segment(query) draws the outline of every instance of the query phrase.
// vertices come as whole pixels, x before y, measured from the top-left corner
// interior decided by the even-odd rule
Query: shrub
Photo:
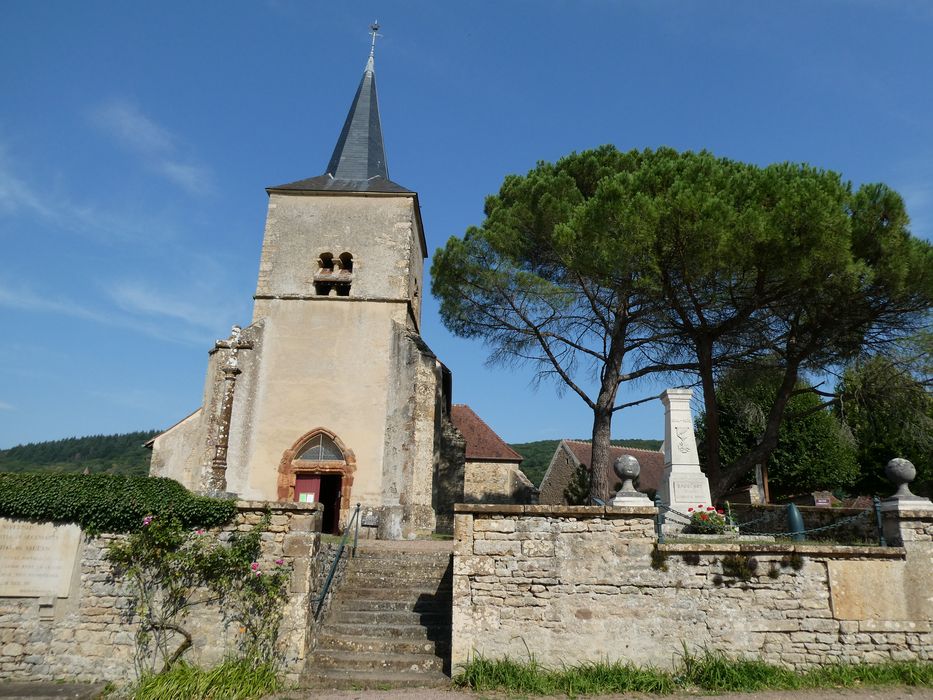
[[[150,515],[175,517],[184,527],[211,527],[230,522],[237,512],[234,501],[215,499],[194,495],[177,482],[167,478],[133,477],[105,474],[16,474],[0,473],[0,516],[77,524],[90,533],[125,533],[139,530],[144,517]]]

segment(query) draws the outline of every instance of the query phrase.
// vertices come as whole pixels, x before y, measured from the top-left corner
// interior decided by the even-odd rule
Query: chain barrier
[[[856,514],[842,518],[826,525],[793,532],[783,531],[775,532],[741,531],[741,528],[739,534],[753,536],[773,536],[778,537],[796,535],[807,535],[831,530],[865,518],[870,514],[873,513],[873,509],[867,509]]]
[[[775,511],[764,516],[742,523],[732,522],[730,529],[718,534],[725,536],[733,535],[752,536],[787,537],[797,535],[810,535],[835,529],[864,519],[874,513],[874,509],[868,508],[856,514],[839,519],[826,525],[797,531],[761,531],[745,530],[747,526],[779,517],[781,511]],[[683,519],[679,524],[691,524],[692,516],[688,514],[682,513],[659,502],[655,502],[659,513],[659,530],[666,519],[672,515]]]

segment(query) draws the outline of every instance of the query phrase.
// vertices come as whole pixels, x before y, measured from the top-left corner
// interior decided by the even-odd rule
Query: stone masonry
[[[675,666],[684,649],[700,653],[704,648],[799,668],[830,662],[878,662],[886,660],[933,659],[933,602],[928,582],[933,579],[933,513],[904,513],[897,529],[907,547],[845,547],[816,544],[657,544],[653,508],[462,505],[456,510],[452,665],[455,670],[473,656],[528,658],[553,666],[609,659],[663,667]]]
[[[105,553],[109,544],[125,535],[104,534],[97,537],[84,537],[79,551],[71,594],[68,598],[0,597],[0,678],[8,680],[53,680],[65,678],[79,682],[130,681],[136,677],[133,603],[124,584],[115,580]],[[318,504],[273,504],[270,527],[262,536],[263,550],[259,565],[271,567],[275,559],[282,558],[293,571],[280,636],[286,680],[294,682],[304,665],[314,557],[319,546],[320,508]],[[182,624],[193,636],[194,645],[183,657],[194,663],[212,667],[234,650],[238,630],[224,626],[222,613],[214,604],[195,607]],[[236,521],[209,534],[225,541],[234,530],[249,531],[263,516],[269,504],[240,501]]]

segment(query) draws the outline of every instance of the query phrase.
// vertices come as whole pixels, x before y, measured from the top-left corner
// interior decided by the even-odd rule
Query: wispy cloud
[[[41,294],[25,286],[14,286],[0,281],[0,307],[40,314],[51,314],[75,318],[113,327],[122,328],[167,342],[188,345],[202,346],[213,337],[205,327],[194,327],[184,324],[161,322],[152,319],[140,318],[112,309],[95,308],[71,298]],[[211,329],[216,331],[216,320]]]
[[[112,301],[121,309],[131,314],[178,321],[207,332],[216,332],[218,328],[218,320],[230,316],[232,310],[228,304],[212,303],[203,290],[189,290],[185,295],[165,293],[148,284],[137,281],[121,281],[108,286],[107,292]]]
[[[46,223],[61,231],[73,232],[110,243],[121,241],[153,241],[163,239],[167,231],[164,222],[155,222],[149,218],[121,216],[86,203],[77,203],[64,192],[43,190],[32,184],[20,174],[20,170],[6,152],[4,146],[0,142],[0,215],[21,216]]]
[[[4,401],[0,400],[0,411],[12,411],[16,410],[13,405]]]
[[[191,156],[183,153],[179,141],[173,134],[146,115],[135,104],[123,99],[110,99],[91,112],[92,122],[111,136],[123,147],[139,156],[147,167],[191,194],[202,194],[213,190],[212,176],[208,168],[199,163]]]

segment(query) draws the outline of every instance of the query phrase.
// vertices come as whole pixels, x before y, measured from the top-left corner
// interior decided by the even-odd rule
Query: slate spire
[[[378,106],[374,68],[374,58],[371,53],[342,130],[325,173],[337,180],[368,180],[379,177],[388,180],[388,174]]]
[[[371,27],[372,40],[371,49],[363,74],[327,168],[325,174],[284,185],[268,188],[270,192],[280,190],[293,191],[324,191],[406,193],[411,190],[389,180],[378,106],[374,66],[375,42],[379,25],[375,22]]]

